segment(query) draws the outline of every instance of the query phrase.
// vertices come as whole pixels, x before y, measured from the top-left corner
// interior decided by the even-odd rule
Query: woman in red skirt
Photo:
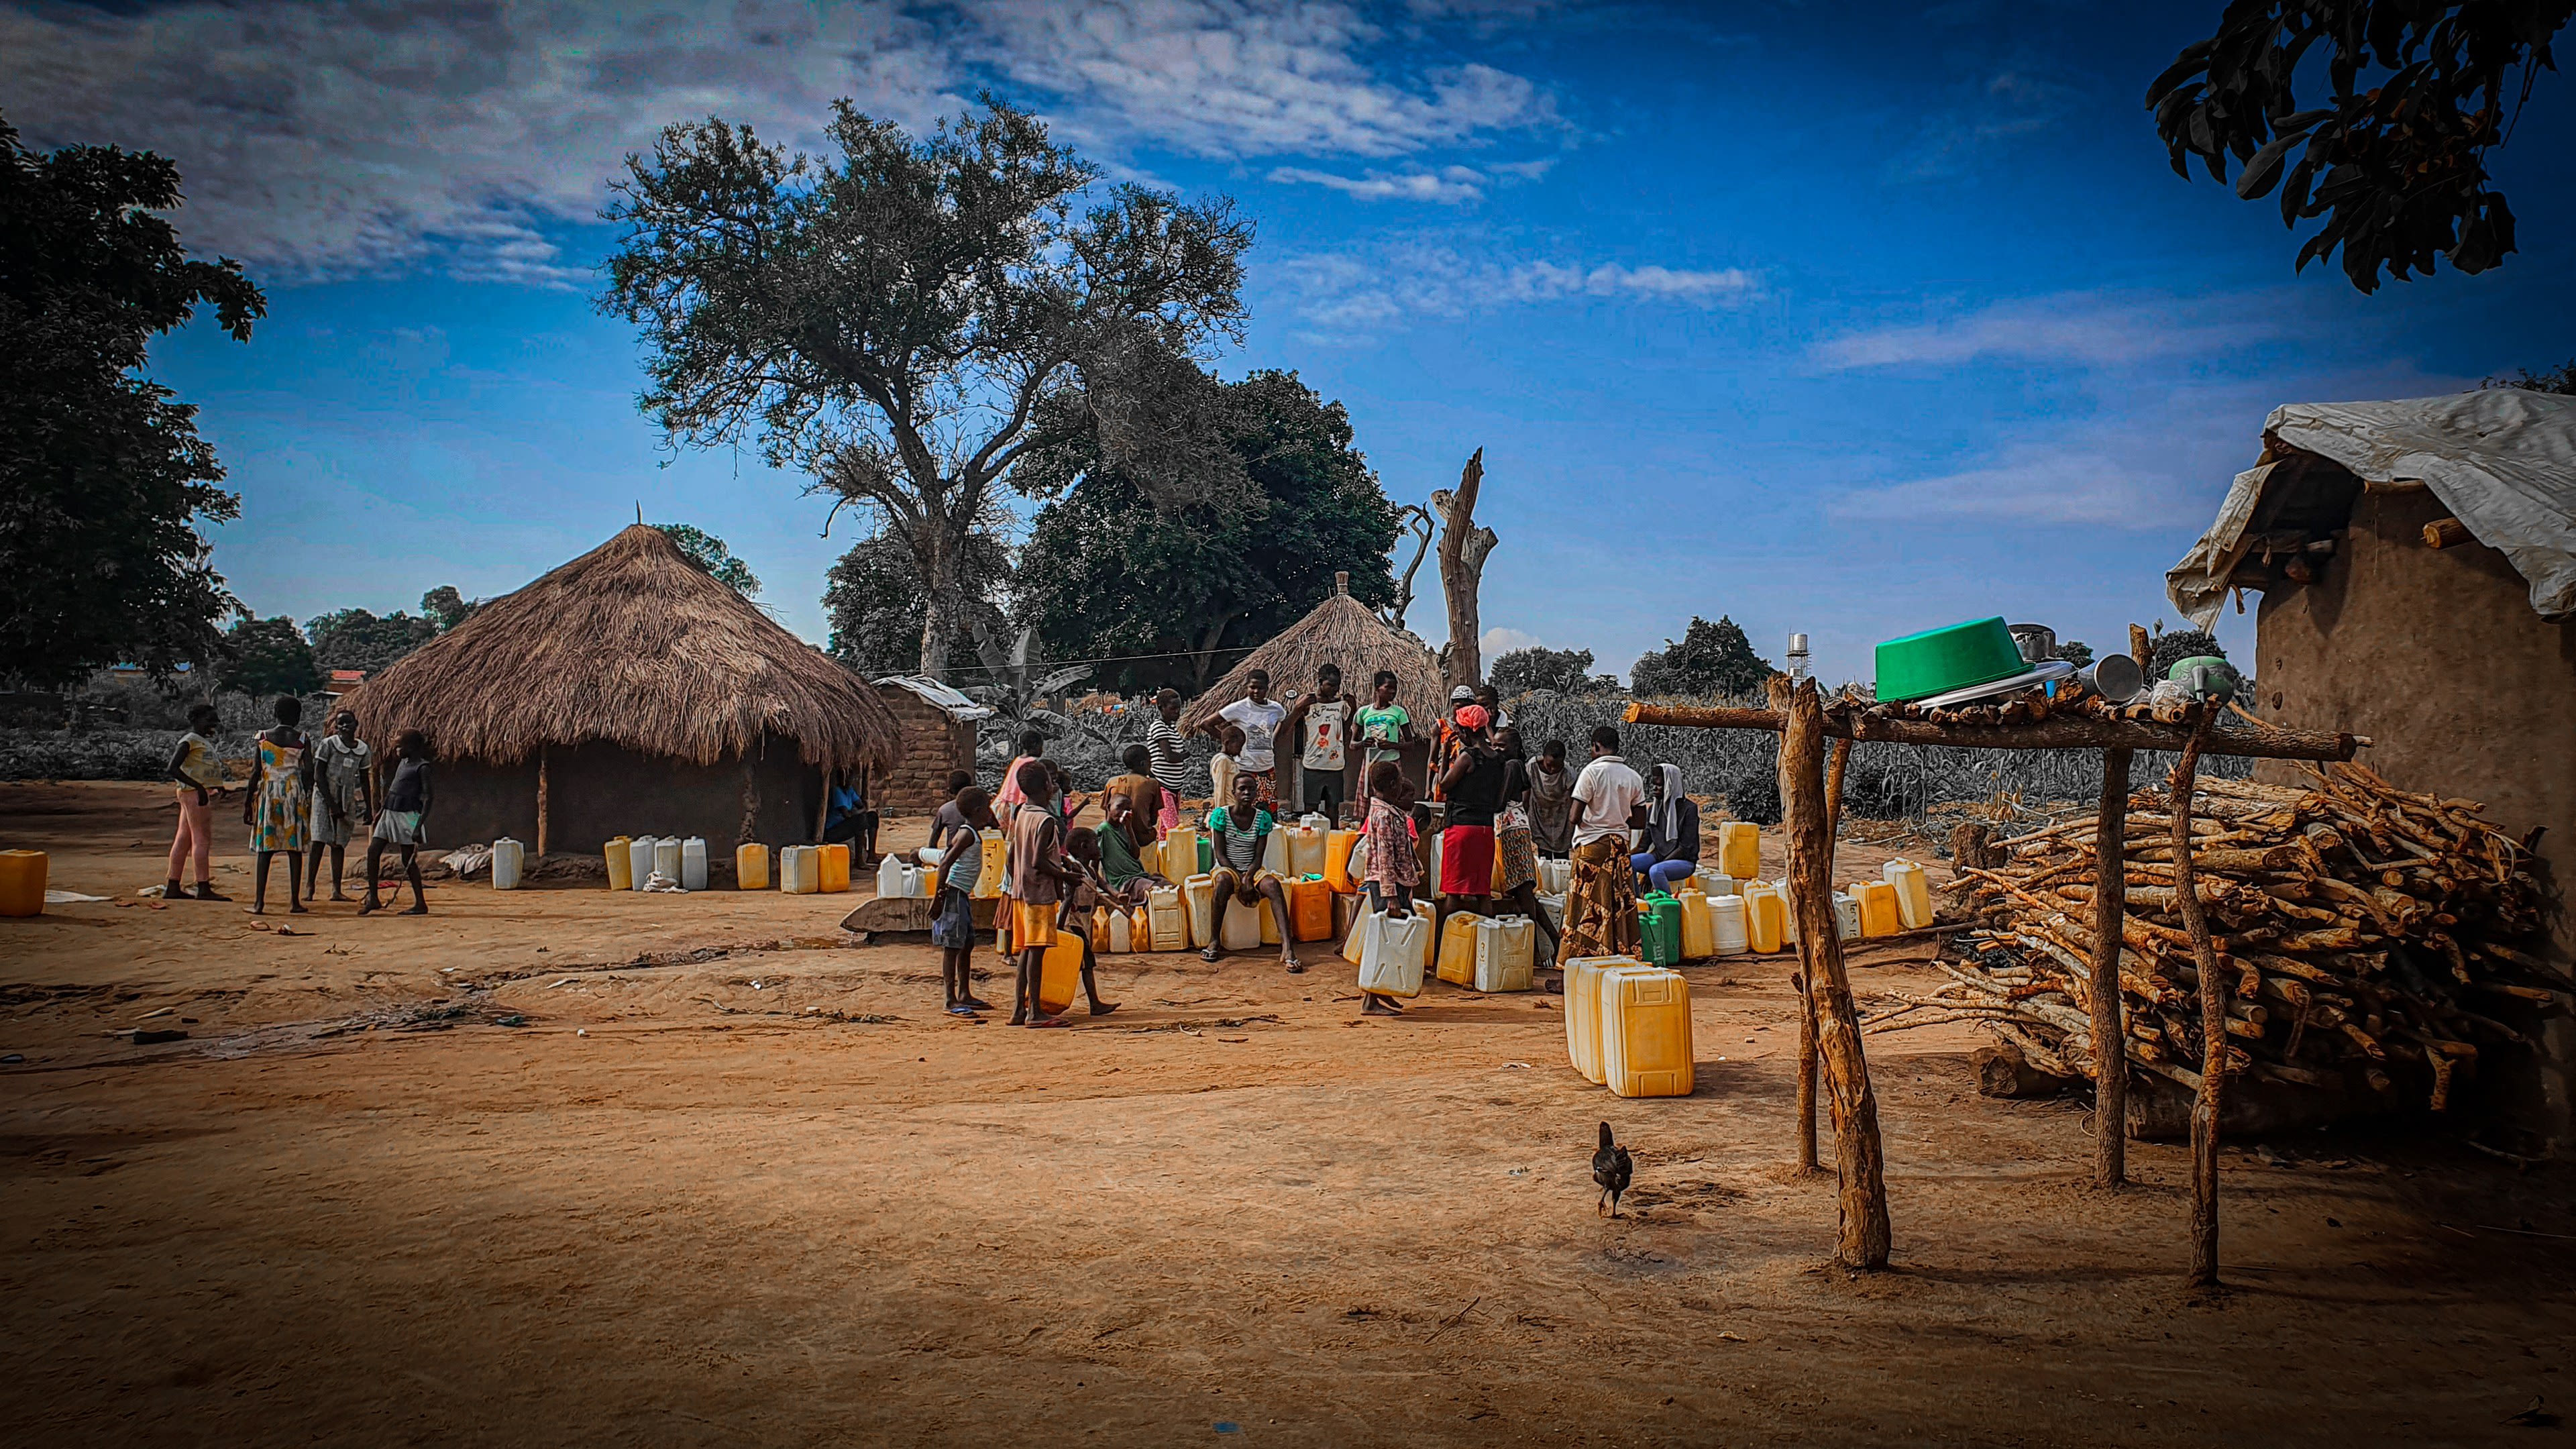
[[[1493,822],[1501,802],[1505,772],[1504,756],[1492,738],[1488,712],[1472,703],[1457,710],[1454,719],[1459,746],[1440,777],[1446,806],[1438,886],[1444,912],[1466,909],[1489,915],[1496,844]]]

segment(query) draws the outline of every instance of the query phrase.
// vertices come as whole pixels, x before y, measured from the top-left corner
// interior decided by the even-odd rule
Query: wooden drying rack
[[[1796,684],[1775,675],[1768,708],[1666,706],[1631,702],[1624,718],[1634,724],[1781,733],[1782,795],[1800,953],[1799,1167],[1818,1170],[1814,1106],[1820,1058],[1834,1122],[1841,1209],[1837,1258],[1851,1269],[1882,1269],[1892,1241],[1877,1111],[1832,905],[1833,857],[1844,767],[1852,740],[1979,749],[2100,750],[2104,783],[2096,823],[2097,859],[2123,860],[2131,760],[2136,749],[2175,750],[2181,757],[2170,776],[2176,901],[2197,961],[2205,1063],[2191,1118],[2193,1205],[2191,1282],[2217,1284],[2217,1128],[2226,1082],[2226,1003],[2211,935],[2195,887],[2190,807],[2199,760],[2205,755],[2348,762],[2367,737],[2261,727],[2219,731],[2216,708],[2200,703],[2168,708],[2164,719],[2101,709],[2054,712],[2023,703],[1915,717],[1902,707],[1838,700],[1830,711],[1812,679]],[[2118,969],[2125,917],[2125,871],[2103,871],[2094,896],[2092,978],[2090,997],[2096,1092],[2096,1183],[2107,1188],[2125,1182],[2125,1051],[2106,1068],[2104,1053],[2127,1041]],[[1836,740],[1828,778],[1824,741]]]

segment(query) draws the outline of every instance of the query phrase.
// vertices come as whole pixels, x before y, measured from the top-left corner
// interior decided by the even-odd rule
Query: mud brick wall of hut
[[[905,689],[887,686],[879,692],[894,714],[900,727],[900,754],[880,794],[877,809],[897,813],[927,813],[947,801],[945,785],[951,771],[975,768],[975,732],[973,724],[956,718]]]

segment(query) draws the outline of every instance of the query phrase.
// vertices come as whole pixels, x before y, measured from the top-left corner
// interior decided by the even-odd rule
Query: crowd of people
[[[1447,714],[1424,733],[1397,700],[1397,676],[1378,671],[1365,702],[1345,693],[1341,668],[1322,664],[1310,690],[1290,703],[1275,698],[1267,672],[1251,670],[1243,695],[1185,731],[1177,692],[1159,692],[1144,742],[1131,746],[1099,797],[1100,819],[1080,824],[1090,807],[1035,730],[1022,734],[998,790],[987,794],[965,770],[954,774],[922,862],[943,865],[931,931],[943,953],[944,1009],[968,1018],[993,1008],[971,992],[972,894],[982,874],[976,830],[1002,830],[1011,842],[1000,932],[1015,955],[1011,1025],[1063,1026],[1038,1000],[1044,953],[1066,934],[1082,940],[1082,987],[1095,1016],[1116,1009],[1098,997],[1090,926],[1096,906],[1132,907],[1194,870],[1150,871],[1148,848],[1184,822],[1184,797],[1204,779],[1209,807],[1203,818],[1217,907],[1269,908],[1280,924],[1279,966],[1302,973],[1284,880],[1262,866],[1270,834],[1284,823],[1281,756],[1295,759],[1302,812],[1361,829],[1369,910],[1401,918],[1423,909],[1437,922],[1454,911],[1529,916],[1549,963],[1637,950],[1639,891],[1662,889],[1697,868],[1701,821],[1674,764],[1656,765],[1652,782],[1623,758],[1615,726],[1597,727],[1578,770],[1565,740],[1546,740],[1532,754],[1492,687],[1453,689]],[[1540,859],[1570,862],[1560,929],[1538,899]],[[1217,746],[1202,777],[1189,758],[1190,735],[1205,735]],[[1396,999],[1364,992],[1364,1014],[1400,1013]],[[1427,764],[1420,783],[1406,768],[1407,751],[1419,751]],[[1202,956],[1219,961],[1223,946],[1210,942]]]

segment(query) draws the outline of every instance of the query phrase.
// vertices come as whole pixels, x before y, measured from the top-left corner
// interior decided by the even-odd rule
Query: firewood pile
[[[2530,1042],[2505,1016],[2523,1017],[2576,993],[2576,984],[2516,945],[2539,924],[2527,848],[2482,820],[2480,803],[2399,791],[2363,765],[2328,764],[2300,788],[2202,777],[2192,817],[2195,877],[2228,987],[2229,1074],[2441,1107],[2484,1051]],[[2088,817],[1996,842],[2002,858],[1992,869],[1963,868],[1952,888],[1987,929],[1969,936],[1970,959],[1940,964],[1953,980],[1873,1018],[1871,1032],[1958,1019],[1979,1022],[2043,1073],[2090,1078],[2096,1067],[2089,1014],[2092,901],[2098,869],[2094,821]],[[2160,788],[2129,797],[2125,845],[2126,915],[2120,973],[2131,1067],[2197,1091],[2204,1058],[2193,951],[2176,908],[2170,799]]]

